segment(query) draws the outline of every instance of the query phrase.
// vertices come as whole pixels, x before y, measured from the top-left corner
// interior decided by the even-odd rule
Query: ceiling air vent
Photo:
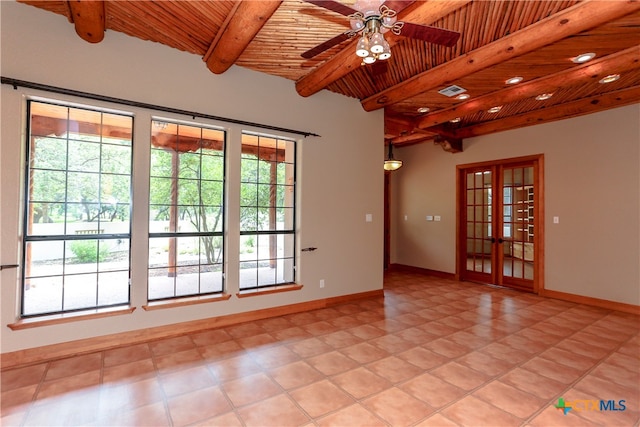
[[[448,97],[452,97],[464,92],[466,92],[466,89],[456,85],[452,85],[452,86],[447,87],[438,91],[439,93]]]

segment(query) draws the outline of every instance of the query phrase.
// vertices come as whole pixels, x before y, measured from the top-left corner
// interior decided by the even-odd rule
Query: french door
[[[531,157],[470,165],[458,166],[459,200],[459,212],[458,269],[461,279],[506,286],[529,291],[537,292],[541,285],[542,267],[541,234],[543,230],[541,208],[541,170],[542,156]]]

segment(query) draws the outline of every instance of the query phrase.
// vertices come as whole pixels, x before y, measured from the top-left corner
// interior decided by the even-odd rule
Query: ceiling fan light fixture
[[[380,54],[384,52],[384,48],[383,44],[386,43],[384,37],[381,33],[377,32],[375,32],[371,37],[369,41],[369,49],[371,53],[376,54]]]
[[[611,83],[618,80],[620,78],[620,74],[611,74],[599,80],[599,83],[604,84]]]
[[[366,64],[371,64],[375,62],[376,62],[376,57],[372,55],[370,55],[368,56],[363,58],[363,62]]]
[[[590,53],[584,53],[572,58],[572,62],[580,64],[580,63],[584,63],[592,59],[596,56],[596,54],[592,52],[588,52]]]
[[[386,40],[383,40],[383,52],[378,55],[378,59],[382,60],[386,60],[390,58],[391,56],[390,46]]]
[[[356,55],[363,58],[369,56],[369,44],[367,39],[364,35],[363,37],[361,37],[357,45],[356,50]]]

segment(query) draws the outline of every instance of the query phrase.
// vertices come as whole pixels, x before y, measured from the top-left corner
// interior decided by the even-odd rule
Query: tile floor
[[[406,273],[389,273],[385,280],[385,298],[366,299],[328,308],[155,341],[2,372],[2,425],[56,425],[367,426],[638,426],[640,422],[640,319],[633,315],[545,298],[515,291]],[[555,407],[559,398],[575,407],[566,414]],[[608,410],[599,410],[599,401],[605,399]]]

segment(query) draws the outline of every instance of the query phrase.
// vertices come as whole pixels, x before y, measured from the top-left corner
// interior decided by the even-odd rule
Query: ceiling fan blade
[[[408,37],[450,47],[456,44],[460,36],[460,33],[454,31],[418,24],[407,22],[405,22],[400,32],[400,36]]]
[[[341,14],[347,16],[352,15],[358,11],[354,9],[337,1],[329,0],[304,0],[307,2],[324,8]]]
[[[386,6],[390,9],[395,11],[395,12],[399,13],[406,8],[415,2],[415,0],[388,0],[384,2],[385,7]]]
[[[350,38],[347,33],[342,33],[316,46],[301,54],[302,57],[306,59],[310,59],[327,50],[337,45]]]

